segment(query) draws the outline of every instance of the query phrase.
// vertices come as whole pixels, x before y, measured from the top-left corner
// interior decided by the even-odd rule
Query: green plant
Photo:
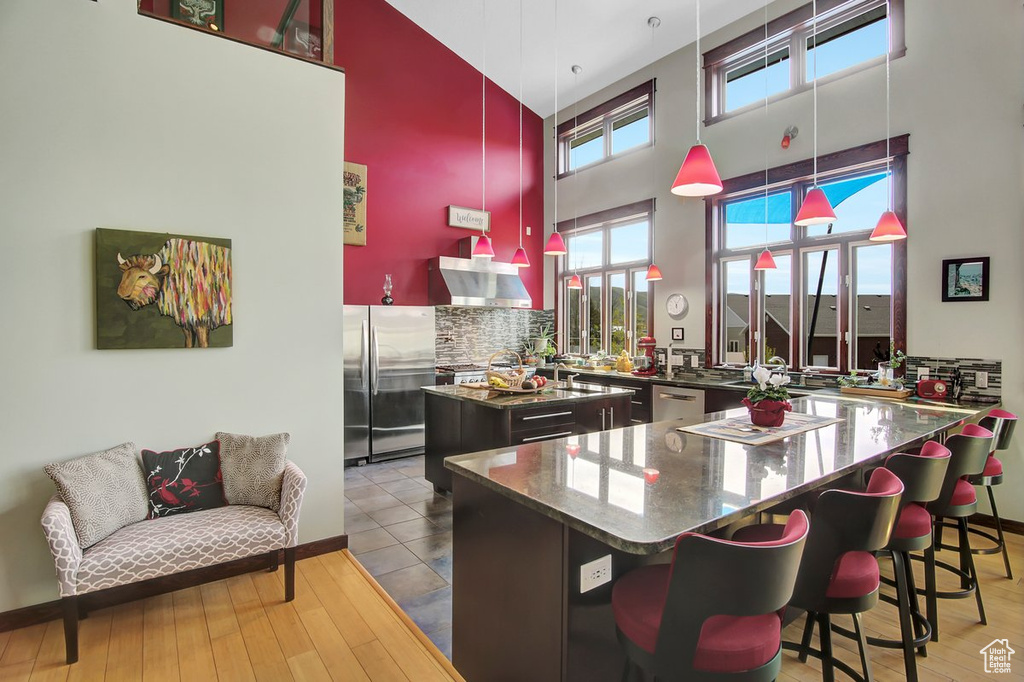
[[[844,387],[850,387],[858,385],[858,375],[856,370],[852,370],[848,376],[842,376],[837,378],[837,385]]]
[[[786,386],[790,381],[790,377],[786,374],[776,374],[763,367],[758,367],[753,374],[753,378],[757,383],[748,390],[747,397],[751,403],[755,404],[763,400],[788,401],[790,397]]]
[[[894,341],[891,341],[890,346],[889,363],[893,369],[899,368],[906,359],[905,353],[901,350],[896,350],[895,347]]]

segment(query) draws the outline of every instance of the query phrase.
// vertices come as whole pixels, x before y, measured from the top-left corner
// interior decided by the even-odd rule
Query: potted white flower
[[[750,414],[751,422],[755,425],[767,427],[777,427],[783,424],[786,412],[791,411],[792,407],[788,401],[790,397],[786,386],[790,381],[790,377],[785,374],[774,374],[769,370],[763,367],[758,367],[753,373],[753,378],[757,383],[748,392],[742,403],[747,407]]]

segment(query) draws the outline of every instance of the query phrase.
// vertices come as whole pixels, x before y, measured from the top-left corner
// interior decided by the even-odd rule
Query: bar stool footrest
[[[813,648],[804,648],[794,642],[790,642],[783,640],[781,645],[783,649],[809,655],[819,660],[823,660],[823,653]],[[838,659],[833,656],[831,662],[833,666],[857,682],[866,682],[865,678],[843,661]],[[833,624],[832,630],[837,631]]]

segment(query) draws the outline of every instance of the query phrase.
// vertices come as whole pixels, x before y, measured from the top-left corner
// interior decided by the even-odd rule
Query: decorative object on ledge
[[[96,261],[96,338],[98,349],[225,347],[233,346],[231,239],[223,239],[108,229],[96,229],[95,255]]]
[[[388,306],[393,305],[394,299],[390,296],[393,289],[392,279],[390,274],[385,274],[385,277],[383,287],[384,295],[381,300],[382,305]]]
[[[213,31],[220,32],[224,30],[224,0],[171,0],[171,17],[197,27],[202,27]]]
[[[344,234],[344,244],[366,246],[366,206],[367,184],[367,166],[345,161],[344,166],[344,212],[343,216]]]
[[[452,227],[462,228],[474,230],[479,230],[485,233],[490,230],[490,212],[485,210],[480,210],[452,205],[448,205],[448,225]]]
[[[283,49],[287,52],[318,61],[323,61],[323,54],[321,32],[319,27],[311,27],[308,23],[299,21],[292,21],[285,32],[283,40]]]
[[[942,260],[942,302],[977,301],[988,301],[990,276],[989,271],[990,257],[973,257],[975,258],[947,259]]]
[[[750,389],[742,402],[748,409],[751,421],[755,426],[778,427],[784,423],[786,412],[791,411],[792,407],[788,401],[790,396],[785,386],[791,380],[787,374],[775,374],[763,367],[759,367],[753,371],[753,377],[757,384]]]

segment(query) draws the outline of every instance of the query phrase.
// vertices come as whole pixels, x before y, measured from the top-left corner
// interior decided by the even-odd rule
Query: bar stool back
[[[995,451],[1008,449],[1011,441],[1017,420],[1017,415],[1002,409],[993,409],[980,422],[981,426],[990,430],[995,436],[995,445],[986,462],[984,470],[980,475],[970,476],[969,481],[976,486],[984,486],[987,492],[996,529],[996,535],[970,527],[970,532],[985,538],[992,542],[994,546],[972,549],[972,553],[985,555],[1002,552],[1006,577],[1012,579],[1013,575],[1003,532],[1001,520],[996,503],[993,487],[1002,483],[1003,477],[1003,468],[1002,461],[995,457]]]
[[[612,603],[618,638],[628,657],[622,680],[628,680],[636,665],[660,680],[745,680],[764,682],[776,679],[781,665],[781,612],[791,596],[809,526],[806,515],[800,510],[792,512],[780,540],[762,543],[738,543],[690,533],[684,534],[676,540],[672,563],[640,567],[622,576],[613,586]]]

